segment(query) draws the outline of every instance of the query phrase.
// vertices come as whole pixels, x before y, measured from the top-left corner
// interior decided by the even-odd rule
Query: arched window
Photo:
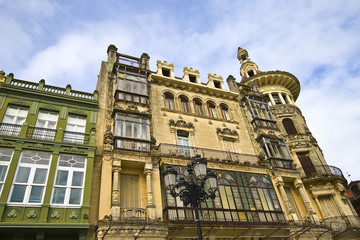
[[[209,116],[214,118],[218,118],[218,117],[215,104],[211,102],[209,102],[207,103],[209,114]]]
[[[180,99],[181,107],[181,111],[184,112],[188,112],[186,113],[190,112],[189,103],[187,97],[183,96],[180,96],[179,99]]]
[[[220,105],[220,106],[223,119],[227,120],[231,120],[230,111],[229,113],[228,107],[223,104]]]
[[[297,134],[297,131],[294,125],[292,120],[288,118],[284,118],[282,122],[285,129],[287,133],[287,134],[292,135]]]
[[[198,115],[204,115],[203,109],[203,105],[201,101],[198,99],[194,99],[194,103],[195,113]]]
[[[165,100],[165,104],[166,108],[170,109],[171,110],[175,110],[174,97],[171,93],[166,93],[164,94]]]

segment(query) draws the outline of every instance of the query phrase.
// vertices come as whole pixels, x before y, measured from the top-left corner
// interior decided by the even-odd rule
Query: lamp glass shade
[[[199,179],[203,179],[206,175],[207,170],[206,163],[207,163],[205,159],[199,158],[200,159],[196,159],[193,165],[194,172],[196,177]]]
[[[216,191],[217,187],[217,178],[216,174],[212,172],[208,172],[207,176],[206,177],[205,183],[208,189],[213,192]]]
[[[164,179],[165,185],[167,189],[170,189],[174,187],[176,183],[176,174],[177,172],[173,169],[170,167],[168,167],[164,174]]]

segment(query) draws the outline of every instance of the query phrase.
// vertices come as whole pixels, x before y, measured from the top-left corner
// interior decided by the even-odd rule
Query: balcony
[[[88,144],[89,142],[89,140],[90,134],[77,132],[64,131],[63,142],[73,143],[84,144]]]
[[[7,123],[0,123],[0,135],[4,136],[8,136],[15,137],[19,135],[22,125],[11,124]]]
[[[255,155],[245,154],[240,154],[235,152],[231,152],[211,149],[194,147],[188,146],[184,146],[171,144],[161,143],[159,146],[159,151],[160,155],[165,156],[172,156],[179,157],[194,158],[196,154],[204,158],[206,158],[210,160],[214,160],[239,163],[248,162],[257,163],[259,157]]]
[[[276,126],[276,121],[272,120],[265,119],[259,118],[254,118],[251,122],[252,125],[255,131],[256,130],[259,128],[265,128],[274,129],[278,129],[277,124]]]
[[[341,170],[338,168],[333,166],[327,165],[311,165],[309,166],[303,166],[302,169],[307,177],[309,178],[312,177],[322,177],[320,176],[331,177],[329,176],[339,177],[344,179],[344,177]]]
[[[136,219],[140,220],[140,219],[144,220],[146,216],[146,209],[140,208],[131,207],[127,208],[121,208],[120,211],[120,220],[127,220]]]
[[[293,160],[272,157],[271,157],[268,159],[272,167],[277,168],[288,169],[295,170],[296,168],[293,162]]]
[[[29,126],[28,129],[26,136],[29,138],[40,140],[54,141],[57,130],[58,129],[52,129],[42,128],[31,126]]]

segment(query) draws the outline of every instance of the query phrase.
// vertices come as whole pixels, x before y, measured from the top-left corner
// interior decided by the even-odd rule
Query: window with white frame
[[[178,150],[180,156],[191,157],[193,156],[193,152],[190,141],[189,136],[189,132],[184,131],[182,130],[178,130],[177,133]]]
[[[13,153],[13,149],[7,148],[0,148],[0,194],[7,174],[8,170],[12,157]]]
[[[121,148],[132,150],[145,151],[150,151],[150,145],[149,143],[150,139],[150,135],[149,118],[144,117],[140,116],[120,113],[116,113],[115,124],[115,129],[114,133],[115,137],[119,137],[116,141],[116,147]]]
[[[40,110],[38,116],[37,120],[33,134],[33,138],[47,140],[54,140],[55,135],[56,131],[56,127],[58,118],[58,113],[56,112],[48,111],[44,110]]]
[[[261,143],[260,141],[260,146],[265,154],[267,158],[278,158],[287,159],[291,160],[291,157],[289,153],[285,143],[282,140],[278,139],[272,139],[263,137]]]
[[[46,185],[51,158],[51,153],[45,152],[41,152],[26,150],[24,150],[21,154],[19,162],[13,183],[11,193],[9,199],[9,203],[26,203],[41,204],[43,199],[45,187]]]
[[[54,185],[51,203],[55,205],[78,206],[82,203],[84,183],[85,178],[86,166],[86,157],[82,156],[77,156],[61,154],[59,156]]]
[[[8,106],[7,108],[1,124],[0,127],[0,135],[16,136],[20,133],[21,127],[25,121],[28,112],[28,108],[24,107],[16,106]]]
[[[86,123],[86,116],[73,115],[69,115],[67,121],[66,130],[64,134],[64,142],[80,143],[84,143],[84,139],[85,133],[84,135]]]
[[[119,73],[118,76],[118,90],[126,92],[130,92],[136,94],[144,95],[148,96],[147,85],[147,81],[146,76],[142,75],[138,75],[126,73]]]

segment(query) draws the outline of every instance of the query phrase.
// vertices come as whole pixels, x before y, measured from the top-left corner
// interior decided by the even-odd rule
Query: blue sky
[[[0,68],[7,73],[13,72],[16,78],[37,82],[43,78],[47,84],[65,87],[69,82],[73,89],[92,92],[95,88],[101,61],[107,60],[106,51],[109,44],[115,44],[122,53],[138,56],[145,52],[150,55],[151,69],[156,70],[156,60],[174,63],[176,76],[182,77],[183,66],[199,69],[201,81],[206,82],[208,73],[215,73],[225,78],[230,74],[239,80],[239,63],[236,57],[237,46],[247,49],[251,58],[262,71],[277,70],[287,71],[295,75],[301,83],[301,91],[297,104],[302,111],[312,132],[322,149],[328,164],[340,167],[345,175],[350,174],[352,180],[360,179],[358,142],[360,117],[360,0],[336,0],[292,1],[280,0],[246,1],[207,1],[193,0],[125,1],[117,0],[100,1],[0,0]]]

